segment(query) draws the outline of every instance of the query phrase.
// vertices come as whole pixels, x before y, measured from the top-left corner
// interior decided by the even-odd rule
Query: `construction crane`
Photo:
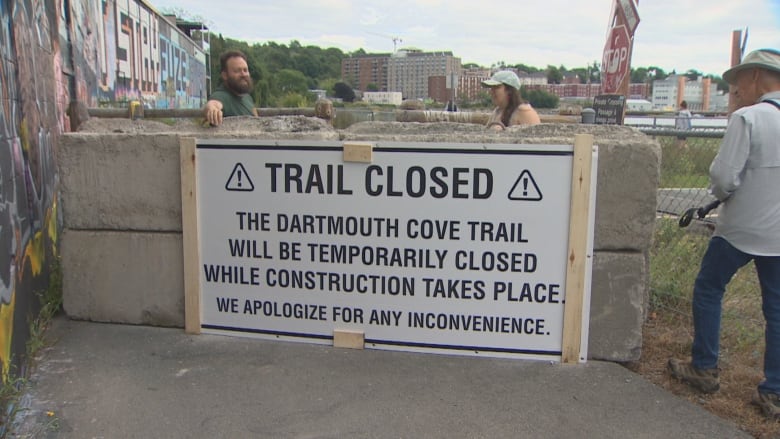
[[[371,34],[382,37],[391,39],[393,42],[393,53],[397,52],[397,48],[398,44],[402,43],[403,41],[400,37],[374,32],[367,31],[370,35]]]

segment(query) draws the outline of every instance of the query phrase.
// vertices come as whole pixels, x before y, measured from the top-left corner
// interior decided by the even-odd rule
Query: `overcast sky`
[[[395,37],[399,48],[412,47],[428,51],[450,51],[464,63],[476,63],[486,67],[502,61],[508,64],[520,63],[541,68],[551,65],[570,68],[583,67],[595,61],[601,62],[613,0],[415,0],[374,1],[370,0],[146,0],[159,10],[177,8],[187,10],[191,17],[203,17],[212,31],[234,39],[260,43],[271,41],[287,45],[291,40],[324,48],[335,47],[347,53],[362,48],[369,53],[388,53],[393,51]],[[658,66],[668,72],[695,69],[707,74],[721,75],[729,66],[732,31],[749,29],[746,51],[767,47],[780,49],[780,0],[640,0],[638,6],[640,21],[634,37],[632,67]]]

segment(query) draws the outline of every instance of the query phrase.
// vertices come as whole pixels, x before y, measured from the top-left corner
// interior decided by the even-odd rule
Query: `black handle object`
[[[697,211],[697,215],[699,219],[701,219],[705,217],[708,213],[716,208],[720,205],[721,201],[717,199],[705,206],[698,209]]]
[[[690,208],[680,217],[679,222],[679,227],[687,227],[693,219],[694,214],[700,219],[704,218],[710,211],[716,208],[720,205],[721,201],[720,200],[715,200],[705,206],[697,208]]]

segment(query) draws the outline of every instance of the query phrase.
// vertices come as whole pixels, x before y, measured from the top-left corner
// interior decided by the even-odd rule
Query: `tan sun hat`
[[[765,48],[756,50],[745,56],[741,63],[729,69],[723,73],[723,79],[732,84],[735,82],[737,73],[745,69],[754,68],[760,68],[776,72],[780,72],[780,51]]]
[[[520,81],[517,75],[514,72],[507,70],[495,72],[491,78],[482,82],[483,86],[490,87],[497,86],[503,84],[514,88],[518,90],[521,88]]]

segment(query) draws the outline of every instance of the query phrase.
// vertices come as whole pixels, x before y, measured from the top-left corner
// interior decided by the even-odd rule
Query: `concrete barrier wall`
[[[530,127],[516,127],[501,133],[488,132],[481,125],[450,123],[424,123],[376,122],[356,124],[346,130],[335,130],[319,119],[300,117],[271,118],[235,118],[216,128],[204,128],[184,120],[171,127],[151,121],[91,120],[84,125],[81,132],[63,135],[59,156],[64,230],[61,242],[65,312],[72,318],[97,321],[184,327],[183,269],[179,159],[179,137],[184,136],[207,138],[241,138],[287,140],[362,140],[369,141],[547,144],[573,144],[574,134],[591,133],[599,147],[599,160],[589,348],[589,358],[628,362],[640,358],[642,330],[648,295],[648,258],[653,232],[661,150],[656,141],[629,127],[564,124],[546,124]]]

